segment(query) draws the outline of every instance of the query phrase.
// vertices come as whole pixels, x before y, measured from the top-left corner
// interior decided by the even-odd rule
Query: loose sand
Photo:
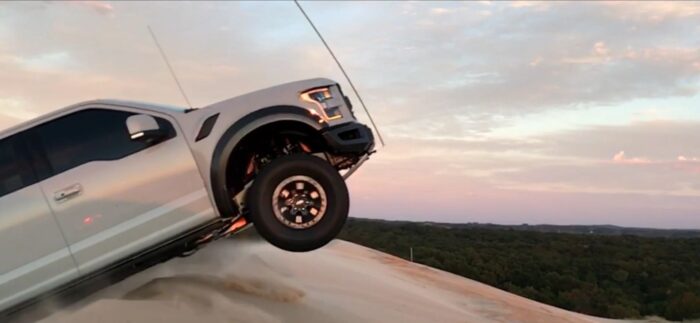
[[[344,241],[335,241],[320,250],[308,253],[291,253],[279,250],[263,242],[233,240],[217,241],[189,258],[175,259],[130,277],[46,318],[42,322],[102,323],[121,322],[207,322],[301,322],[305,323],[340,322],[483,322],[491,321],[508,322],[599,322],[605,320],[566,311],[523,298],[465,278],[428,267],[411,263],[389,255]]]

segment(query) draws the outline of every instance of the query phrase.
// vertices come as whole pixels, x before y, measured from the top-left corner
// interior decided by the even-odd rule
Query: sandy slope
[[[298,322],[310,323],[331,322],[476,322],[492,321],[513,322],[595,322],[601,319],[569,312],[539,303],[451,274],[416,264],[344,241],[335,241],[323,249],[309,253],[298,254],[281,251],[265,243],[229,240],[214,243],[190,258],[176,259],[143,272],[96,294],[68,309],[48,317],[43,322]]]

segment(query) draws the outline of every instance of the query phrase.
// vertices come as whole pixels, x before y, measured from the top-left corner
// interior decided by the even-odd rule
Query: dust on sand
[[[44,319],[44,323],[71,322],[77,323],[148,322],[299,322],[310,323],[333,322],[481,322],[488,321],[512,322],[598,322],[607,320],[574,313],[532,301],[480,283],[425,266],[408,262],[386,254],[344,241],[335,241],[320,250],[307,253],[291,253],[280,250],[266,243],[233,239],[215,242],[192,257],[172,260],[130,277]]]

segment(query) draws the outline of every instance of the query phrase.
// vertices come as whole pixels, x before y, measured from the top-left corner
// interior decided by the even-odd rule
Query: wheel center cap
[[[310,227],[318,223],[324,215],[327,205],[326,194],[324,188],[314,179],[307,176],[299,175],[287,178],[278,185],[274,191],[272,200],[275,217],[281,222],[287,226],[296,229],[302,229]]]

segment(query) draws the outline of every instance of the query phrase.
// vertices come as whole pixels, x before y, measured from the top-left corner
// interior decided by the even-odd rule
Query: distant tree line
[[[464,276],[531,299],[572,311],[609,318],[638,318],[648,316],[660,316],[670,320],[700,319],[700,238],[653,238],[627,235],[611,236],[539,232],[508,229],[493,229],[431,225],[420,223],[350,219],[339,238],[408,259],[411,247],[416,262]]]

